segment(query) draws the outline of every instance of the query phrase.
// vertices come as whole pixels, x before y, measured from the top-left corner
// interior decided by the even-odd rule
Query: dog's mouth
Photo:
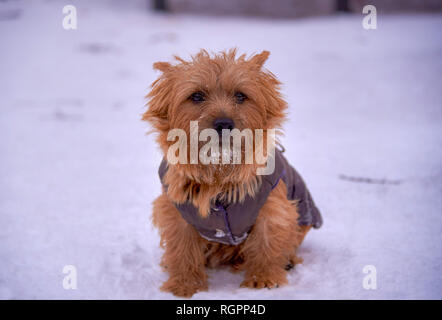
[[[216,166],[224,167],[229,170],[239,166],[246,166],[257,167],[265,164],[266,156],[273,146],[271,139],[274,139],[274,133],[270,130],[258,129],[240,128],[228,129],[222,128],[221,133],[214,129],[206,126],[199,127],[197,121],[190,121],[189,130],[176,128],[168,133],[167,140],[170,141],[165,152],[169,163],[185,165]]]
[[[229,165],[233,164],[237,164],[239,163],[234,163],[237,158],[238,160],[238,157],[243,158],[243,154],[242,150],[237,150],[234,148],[229,148],[223,147],[221,143],[220,143],[218,147],[218,148],[207,153],[207,157],[211,164]]]

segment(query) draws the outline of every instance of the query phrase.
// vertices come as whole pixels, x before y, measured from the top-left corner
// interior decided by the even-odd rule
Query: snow
[[[158,267],[161,254],[158,233],[150,224],[151,202],[161,192],[157,172],[161,156],[152,136],[144,135],[149,128],[140,119],[149,85],[158,74],[151,67],[154,61],[170,60],[174,53],[186,58],[201,48],[216,51],[237,46],[241,52],[252,53],[266,49],[272,52],[266,65],[284,84],[283,91],[290,107],[284,142],[287,156],[305,179],[325,220],[323,228],[310,232],[299,252],[305,262],[289,273],[289,285],[275,290],[254,290],[238,288],[243,276],[223,269],[208,271],[210,291],[196,294],[193,299],[442,299],[442,293],[442,196],[442,105],[442,69],[441,14],[378,15],[378,29],[369,31],[361,28],[361,15],[344,15],[296,20],[278,20],[156,15],[146,9],[143,1],[125,3],[114,1],[69,1],[78,9],[78,29],[67,31],[62,28],[62,1],[1,1],[0,6],[0,93],[0,299],[96,299],[174,299],[172,295],[157,289],[168,276]],[[77,268],[78,286],[77,290],[65,290],[62,285],[64,265],[73,265]],[[362,285],[365,265],[375,265],[377,272],[377,290],[365,290]],[[397,181],[383,184],[347,181],[339,175]]]

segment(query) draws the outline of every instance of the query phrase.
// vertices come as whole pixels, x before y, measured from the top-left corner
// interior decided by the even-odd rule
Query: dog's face
[[[165,155],[173,141],[167,141],[167,135],[170,130],[175,128],[184,130],[189,138],[191,121],[198,121],[198,128],[199,132],[207,128],[215,129],[220,135],[223,129],[251,129],[254,133],[254,129],[278,129],[285,116],[286,103],[282,99],[279,92],[279,83],[272,73],[261,69],[270,52],[265,51],[248,59],[243,55],[237,58],[235,49],[211,57],[206,51],[201,51],[188,62],[176,57],[178,64],[172,65],[166,62],[159,62],[154,64],[154,68],[161,71],[162,75],[153,83],[151,92],[146,96],[150,99],[148,103],[149,107],[143,118],[152,124],[155,131],[159,133],[158,140]],[[214,170],[214,165],[205,166],[199,165],[180,165],[183,170],[197,171],[201,174],[205,172],[207,176],[220,174],[220,168]],[[222,165],[221,175],[228,173],[231,179],[235,177],[235,171],[244,170],[246,165]]]

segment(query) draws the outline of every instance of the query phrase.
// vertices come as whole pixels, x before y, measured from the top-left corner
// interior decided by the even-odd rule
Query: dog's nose
[[[226,118],[217,118],[213,123],[213,125],[214,129],[219,133],[217,134],[222,134],[222,130],[225,129],[227,129],[232,130],[234,127],[234,123],[232,119]]]

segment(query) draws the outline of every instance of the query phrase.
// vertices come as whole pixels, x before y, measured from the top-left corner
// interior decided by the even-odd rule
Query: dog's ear
[[[171,80],[166,73],[174,67],[168,62],[156,62],[152,67],[164,73],[159,78],[152,83],[150,92],[146,95],[148,110],[143,114],[142,119],[151,123],[157,130],[162,131],[166,130],[168,127],[168,109],[170,101],[172,87]]]
[[[171,70],[172,66],[170,63],[166,62],[157,62],[153,64],[153,68],[156,70],[158,70],[164,73],[165,72]]]
[[[168,101],[163,101],[164,97],[158,96],[154,92],[159,90],[154,88],[146,97],[150,99],[147,105],[148,107],[147,111],[142,115],[142,120],[150,122],[156,130],[160,131],[164,131],[168,130],[169,125],[168,124]]]
[[[270,52],[268,51],[262,51],[262,52],[253,56],[249,59],[249,62],[255,69],[260,70],[268,58],[270,54]]]

